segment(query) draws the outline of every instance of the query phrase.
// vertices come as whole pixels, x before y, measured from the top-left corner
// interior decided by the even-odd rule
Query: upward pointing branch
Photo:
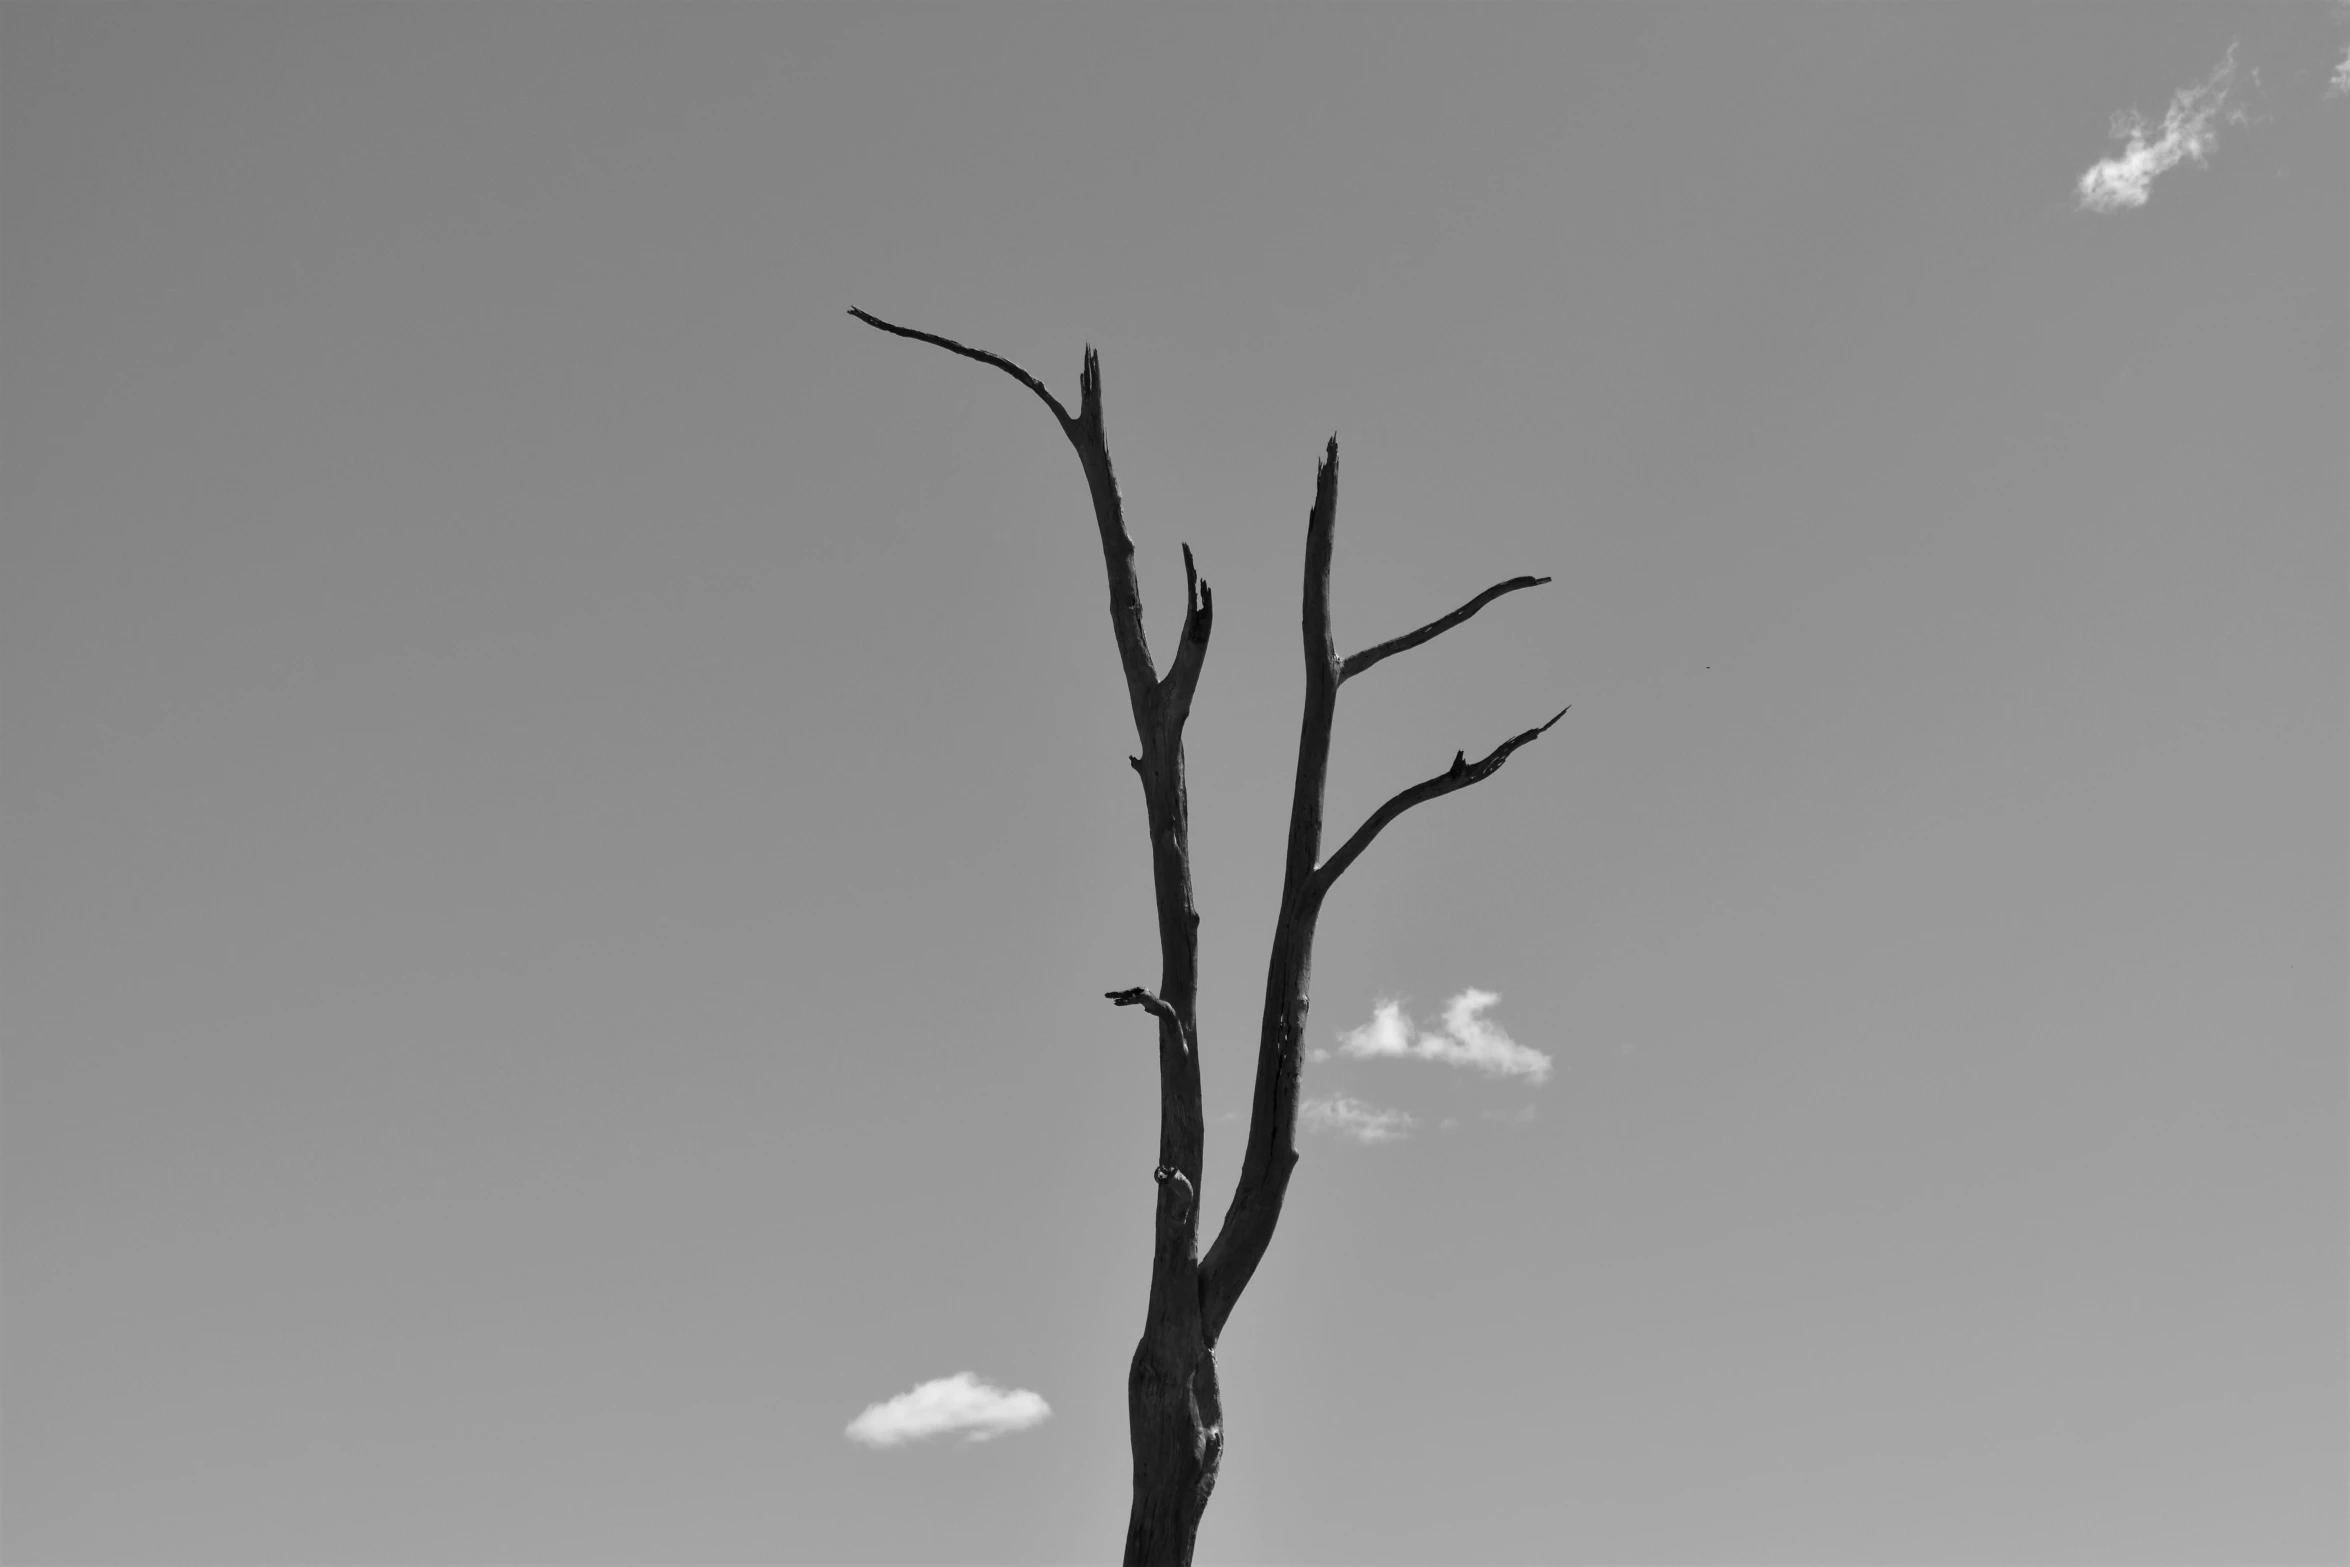
[[[1353,678],[1390,656],[1420,645],[1472,617],[1489,602],[1507,593],[1549,583],[1550,577],[1520,576],[1489,588],[1458,609],[1416,630],[1348,656],[1341,664],[1341,680]]]
[[[1161,687],[1161,722],[1180,732],[1186,719],[1203,665],[1213,620],[1213,591],[1198,573],[1191,548],[1185,543],[1182,550],[1186,579],[1186,611],[1174,658]]]
[[[1330,583],[1337,501],[1338,447],[1333,435],[1319,467],[1305,537],[1301,613],[1305,690],[1282,889],[1269,962],[1248,1133],[1234,1196],[1200,1268],[1201,1321],[1207,1342],[1213,1345],[1270,1245],[1298,1157],[1295,1142],[1312,947],[1320,900],[1314,881],[1323,825],[1325,788],[1340,670],[1331,628]]]
[[[1565,707],[1542,725],[1505,740],[1483,759],[1469,764],[1463,752],[1457,752],[1451,767],[1444,773],[1401,791],[1376,810],[1330,858],[1313,872],[1313,888],[1316,898],[1326,894],[1329,888],[1388,824],[1411,807],[1480,782],[1496,773],[1515,750],[1539,737],[1562,718],[1569,709]]]

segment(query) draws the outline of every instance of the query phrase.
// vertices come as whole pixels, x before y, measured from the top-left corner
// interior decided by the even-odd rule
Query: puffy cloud
[[[1299,1105],[1300,1119],[1309,1131],[1326,1131],[1351,1137],[1366,1144],[1403,1139],[1417,1122],[1405,1111],[1371,1105],[1342,1094],[1304,1100]]]
[[[1369,1023],[1340,1035],[1340,1053],[1359,1058],[1409,1057],[1471,1068],[1496,1076],[1522,1076],[1538,1084],[1546,1081],[1553,1065],[1550,1055],[1519,1044],[1483,1015],[1499,998],[1497,994],[1471,988],[1453,997],[1444,1010],[1441,1030],[1416,1028],[1395,1000],[1380,1000]]]
[[[868,1407],[846,1427],[845,1436],[870,1447],[885,1448],[956,1432],[972,1443],[1036,1426],[1051,1414],[1046,1401],[1034,1391],[999,1389],[966,1372],[922,1383],[906,1393]]]
[[[2176,92],[2158,129],[2132,110],[2117,114],[2112,121],[2112,137],[2125,142],[2124,152],[2095,164],[2081,176],[2077,186],[2080,205],[2089,211],[2105,213],[2146,205],[2153,180],[2189,158],[2201,165],[2216,144],[2218,123],[2243,123],[2243,111],[2227,109],[2227,100],[2236,79],[2235,47],[2232,43],[2220,63],[2206,79]]]

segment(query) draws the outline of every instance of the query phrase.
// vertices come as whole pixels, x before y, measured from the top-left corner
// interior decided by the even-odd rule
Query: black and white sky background
[[[2346,1548],[2345,971],[2350,100],[2331,89],[2350,31],[2335,6],[1183,8],[7,4],[0,12],[5,967],[5,1552],[18,1562],[1078,1562],[1112,1551],[1125,1515],[1124,1368],[1143,1305],[1155,1119],[1148,1029],[1100,997],[1156,973],[1147,866],[1093,529],[1072,455],[1030,396],[990,371],[858,326],[852,304],[1014,356],[1067,395],[1093,341],[1156,637],[1171,638],[1189,541],[1220,605],[1190,742],[1213,1215],[1236,1164],[1298,716],[1298,550],[1321,442],[1343,444],[1335,607],[1342,648],[1401,632],[1509,575],[1556,577],[1345,691],[1332,767],[1331,824],[1573,702],[1574,712],[1491,783],[1409,815],[1350,874],[1320,930],[1310,1137],[1281,1236],[1224,1343],[1230,1447],[1203,1562],[2103,1562],[2340,1560]]]

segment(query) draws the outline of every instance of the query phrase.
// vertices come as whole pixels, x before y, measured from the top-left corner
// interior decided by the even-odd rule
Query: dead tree
[[[1002,357],[851,309],[851,315],[873,327],[995,367],[1027,387],[1048,407],[1077,453],[1089,490],[1107,571],[1111,619],[1141,752],[1128,760],[1141,779],[1150,840],[1162,968],[1156,991],[1135,987],[1105,993],[1117,1006],[1139,1006],[1157,1021],[1160,1109],[1153,1267],[1144,1329],[1130,1364],[1128,1388],[1133,1494],[1123,1559],[1128,1564],[1190,1563],[1200,1520],[1220,1472],[1224,1435],[1214,1350],[1232,1311],[1270,1245],[1298,1157],[1295,1142],[1310,963],[1318,915],[1332,886],[1391,821],[1414,806],[1483,781],[1565,714],[1507,739],[1474,763],[1458,751],[1446,770],[1397,793],[1368,817],[1327,860],[1321,857],[1325,781],[1337,692],[1342,682],[1459,624],[1502,595],[1547,582],[1548,577],[1519,577],[1497,584],[1450,613],[1413,631],[1340,659],[1332,638],[1329,591],[1338,468],[1335,436],[1320,465],[1306,533],[1303,590],[1304,706],[1281,893],[1266,983],[1250,1123],[1240,1177],[1220,1230],[1203,1258],[1197,1248],[1205,1134],[1196,1017],[1198,930],[1190,873],[1183,731],[1209,643],[1214,599],[1184,545],[1188,601],[1177,651],[1162,677],[1147,646],[1134,560],[1105,436],[1099,356],[1086,349],[1074,416],[1037,377]]]

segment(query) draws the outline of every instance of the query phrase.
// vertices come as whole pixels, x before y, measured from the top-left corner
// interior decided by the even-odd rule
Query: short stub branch
[[[1213,613],[1212,590],[1199,575],[1190,546],[1185,542],[1182,547],[1187,583],[1187,602],[1184,635],[1187,640],[1204,644],[1208,639]]]
[[[1179,1023],[1176,1013],[1168,1004],[1147,990],[1140,987],[1131,987],[1120,991],[1105,992],[1105,997],[1119,1007],[1138,1006],[1163,1022]]]
[[[1187,718],[1206,655],[1213,619],[1213,589],[1200,577],[1190,545],[1181,546],[1186,579],[1186,605],[1183,625],[1170,668],[1158,688],[1158,718],[1167,729],[1162,742],[1176,740]]]

